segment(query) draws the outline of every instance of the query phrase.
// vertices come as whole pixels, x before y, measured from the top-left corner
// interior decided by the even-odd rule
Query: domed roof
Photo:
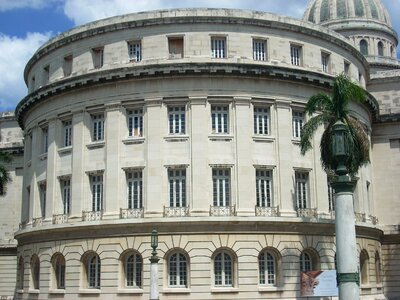
[[[386,9],[380,0],[311,0],[307,9],[304,14],[303,19],[305,21],[312,22],[318,24],[324,25],[324,24],[328,25],[330,21],[336,21],[348,19],[355,19],[372,20],[384,23],[389,27],[392,27],[390,17]]]

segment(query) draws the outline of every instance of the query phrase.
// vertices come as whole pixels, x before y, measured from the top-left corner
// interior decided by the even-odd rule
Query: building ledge
[[[172,288],[166,288],[162,290],[162,293],[165,294],[189,294],[191,293],[191,289],[189,288],[179,288],[181,287],[174,288],[170,287]]]
[[[135,288],[119,288],[117,291],[118,294],[143,294],[143,289]]]

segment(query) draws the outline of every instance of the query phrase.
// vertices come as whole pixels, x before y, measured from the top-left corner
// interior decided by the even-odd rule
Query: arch
[[[377,45],[378,51],[378,55],[380,56],[384,56],[384,45],[382,41],[379,41]]]
[[[359,261],[360,273],[360,280],[362,285],[368,284],[369,282],[369,257],[368,253],[364,248],[360,253]]]
[[[88,288],[95,289],[100,289],[101,285],[101,262],[100,258],[96,252],[92,251],[88,251],[83,255],[81,260],[83,267],[83,275],[84,283]]]
[[[189,264],[190,266],[189,259],[187,253],[180,249],[174,249],[169,251],[166,256],[167,269],[168,287],[176,287],[187,288],[189,284],[188,284],[190,275],[188,277],[189,271]]]
[[[315,270],[319,270],[320,268],[320,259],[318,254],[317,251],[311,248],[306,248],[308,249],[303,250],[300,256],[299,260],[300,270],[301,272],[305,272]]]
[[[129,288],[142,288],[143,274],[143,259],[139,252],[135,250],[131,249],[125,251],[121,254],[120,259],[122,270],[123,286]]]
[[[259,284],[261,285],[274,286],[278,286],[280,282],[281,268],[281,256],[278,250],[274,248],[264,248],[260,253],[258,257],[259,273]]]
[[[229,249],[223,248],[215,251],[212,258],[213,262],[213,270],[214,286],[219,287],[234,287],[235,285],[236,276],[235,275],[236,267],[235,265],[237,260],[235,254]]]
[[[24,260],[22,256],[20,256],[18,261],[17,276],[17,288],[22,290],[24,287],[24,274],[25,270],[24,265]]]
[[[31,288],[37,290],[41,289],[40,288],[40,262],[39,257],[35,254],[33,255],[32,255],[30,263],[31,269]]]
[[[53,277],[52,275],[53,281],[53,287],[57,289],[65,289],[65,276],[66,262],[65,258],[62,254],[58,252],[53,255],[51,259],[52,270]]]
[[[376,251],[375,254],[375,270],[376,284],[381,284],[382,282],[382,269],[380,255],[378,251]]]
[[[365,39],[361,39],[363,40],[360,40],[359,46],[361,54],[366,55],[368,55],[368,43]]]

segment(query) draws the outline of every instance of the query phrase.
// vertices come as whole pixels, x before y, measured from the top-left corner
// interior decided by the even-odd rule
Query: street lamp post
[[[337,166],[335,172],[338,176],[336,181],[331,184],[335,190],[335,221],[336,237],[337,281],[339,289],[339,300],[359,300],[359,276],[357,258],[355,224],[353,201],[353,196],[354,184],[350,179],[348,175],[348,170],[346,164],[349,158],[348,131],[348,127],[343,122],[339,121],[334,124],[333,129],[333,135],[332,152]]]
[[[150,300],[158,300],[159,298],[158,285],[158,263],[159,259],[157,256],[157,252],[156,250],[158,246],[158,234],[157,230],[153,229],[151,235],[151,245],[152,249],[153,249],[151,258],[149,259],[151,263],[150,268]]]

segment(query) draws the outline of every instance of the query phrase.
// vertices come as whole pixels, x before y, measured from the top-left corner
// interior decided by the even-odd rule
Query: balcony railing
[[[41,217],[37,217],[39,218],[33,218],[32,221],[32,227],[41,227],[43,224],[43,218]]]
[[[356,212],[354,213],[355,217],[355,221],[358,222],[366,222],[366,215],[363,213],[358,213]]]
[[[82,221],[93,221],[102,220],[103,215],[103,211],[101,210],[99,211],[83,211],[82,214]]]
[[[53,215],[52,223],[55,224],[60,224],[67,223],[68,221],[68,214],[57,214]]]
[[[121,207],[120,212],[120,218],[123,219],[139,218],[143,218],[144,211],[143,208],[131,209],[122,209]]]
[[[236,214],[236,210],[235,206],[210,206],[210,216],[235,216]]]
[[[317,218],[318,216],[317,209],[313,208],[298,208],[297,211],[297,215],[298,217],[311,218]]]
[[[189,211],[190,211],[188,206],[186,207],[165,207],[164,205],[164,217],[184,217],[189,216]]]
[[[256,206],[255,209],[255,215],[258,216],[275,217],[279,216],[280,215],[279,211],[279,207],[262,207]]]

